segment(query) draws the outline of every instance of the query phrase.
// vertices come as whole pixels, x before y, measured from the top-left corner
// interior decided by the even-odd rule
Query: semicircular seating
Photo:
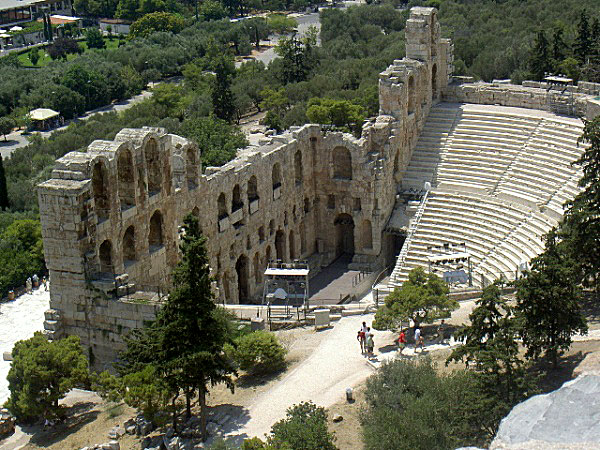
[[[519,266],[544,251],[543,235],[558,223],[563,213],[563,204],[579,192],[577,184],[582,171],[572,164],[585,149],[576,143],[584,128],[580,120],[556,116],[546,112],[497,106],[442,104],[432,109],[402,180],[402,189],[420,189],[425,181],[431,182],[432,189],[403,261],[399,260],[390,278],[390,285],[397,286],[406,280],[408,272],[416,266],[428,267],[428,257],[436,254],[437,249],[454,248],[458,245],[470,254],[474,286],[501,277],[513,279]]]

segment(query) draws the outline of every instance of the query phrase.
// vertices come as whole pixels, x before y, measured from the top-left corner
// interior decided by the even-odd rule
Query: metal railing
[[[416,230],[424,211],[427,201],[430,190],[426,190],[423,196],[410,226],[403,245],[399,255],[398,256],[395,266],[399,270],[401,270],[404,264],[411,242],[413,236]]]
[[[385,278],[390,275],[396,265],[389,265],[380,272],[375,279],[372,285],[372,291],[374,299],[376,306],[379,306],[379,291],[383,291],[389,293],[394,289],[387,286],[383,289],[377,288],[377,285]]]

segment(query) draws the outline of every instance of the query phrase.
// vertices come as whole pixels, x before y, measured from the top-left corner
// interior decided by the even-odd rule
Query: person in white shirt
[[[415,329],[414,335],[415,341],[415,354],[420,346],[422,351],[424,350],[424,341],[422,336],[421,335],[421,331],[418,325]]]

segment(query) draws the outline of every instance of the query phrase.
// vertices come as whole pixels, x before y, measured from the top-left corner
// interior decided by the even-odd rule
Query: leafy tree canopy
[[[275,448],[283,448],[313,450],[335,450],[336,446],[334,445],[335,437],[327,430],[327,413],[325,409],[317,406],[311,402],[304,402],[293,406],[287,410],[286,418],[279,421],[272,426],[271,434],[267,439],[267,443]]]
[[[36,332],[33,338],[15,343],[13,351],[13,360],[7,377],[11,394],[5,405],[18,420],[25,422],[31,422],[43,418],[52,418],[62,416],[62,411],[58,403],[70,389],[87,380],[88,375],[87,360],[80,345],[79,338],[74,335],[57,341],[50,341],[40,332]]]
[[[559,357],[563,351],[569,348],[574,334],[587,332],[587,325],[579,304],[582,299],[581,290],[577,284],[578,276],[576,263],[571,259],[569,250],[565,248],[566,242],[560,242],[554,229],[546,237],[546,245],[543,253],[531,261],[531,270],[525,273],[525,276],[516,282],[517,292],[517,308],[523,319],[521,333],[524,345],[527,349],[527,356],[536,357],[543,353],[557,366]]]
[[[401,321],[411,320],[418,324],[423,323],[429,323],[439,318],[448,317],[451,311],[458,308],[458,302],[448,297],[449,289],[445,282],[435,274],[425,272],[422,267],[418,267],[410,271],[408,279],[400,288],[396,288],[385,300],[385,306],[377,311],[373,326],[377,329],[394,328]]]
[[[130,28],[129,38],[132,39],[136,37],[147,37],[153,33],[163,31],[161,32],[179,33],[184,27],[184,19],[180,16],[176,14],[165,12],[153,12],[145,15],[133,23]]]

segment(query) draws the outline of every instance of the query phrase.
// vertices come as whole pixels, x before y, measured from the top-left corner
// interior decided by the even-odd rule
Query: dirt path
[[[309,357],[255,400],[249,407],[247,412],[249,419],[241,428],[232,430],[227,434],[241,438],[257,436],[262,438],[275,422],[285,417],[286,409],[295,404],[305,401],[311,401],[320,406],[327,407],[343,399],[346,388],[355,386],[372,374],[374,369],[367,363],[365,357],[361,355],[359,344],[356,340],[356,334],[363,320],[371,325],[373,314],[347,317],[337,322],[332,329],[321,331],[327,335]],[[375,344],[393,340],[391,332],[375,332]]]

